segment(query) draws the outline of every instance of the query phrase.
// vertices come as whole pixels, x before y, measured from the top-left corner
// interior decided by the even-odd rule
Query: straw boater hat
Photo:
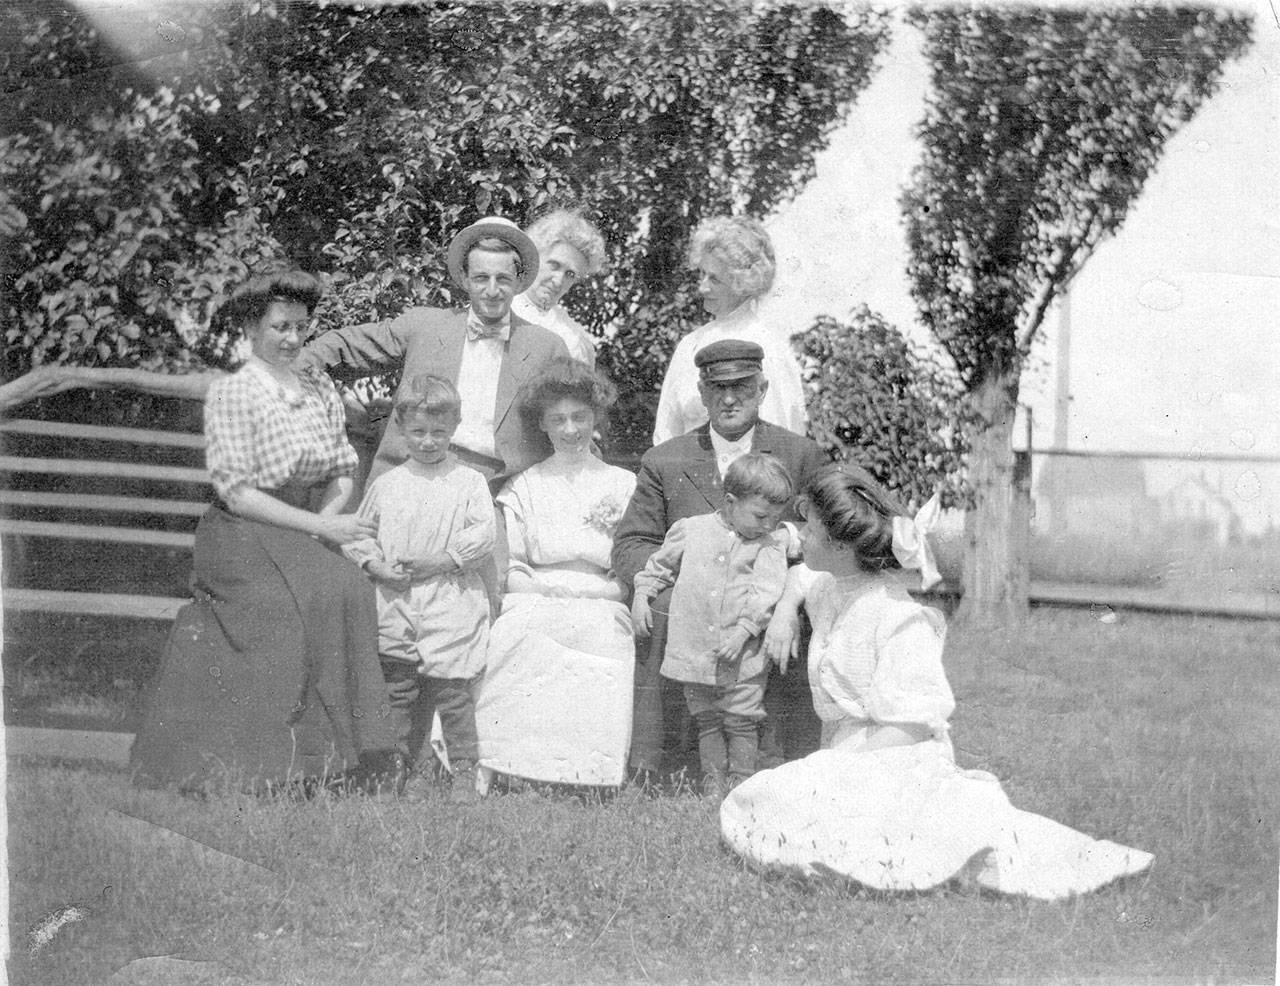
[[[539,270],[539,253],[532,240],[511,221],[503,217],[491,216],[482,219],[463,229],[450,242],[447,253],[447,265],[454,282],[461,287],[466,288],[465,264],[468,254],[478,241],[491,237],[500,239],[516,250],[520,257],[524,271],[518,281],[516,293],[523,293],[533,282]]]

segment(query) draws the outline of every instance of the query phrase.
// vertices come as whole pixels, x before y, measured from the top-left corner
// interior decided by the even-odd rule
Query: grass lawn
[[[589,804],[567,797],[508,795],[466,808],[356,799],[299,805],[232,797],[207,803],[131,788],[121,773],[34,761],[9,761],[12,983],[100,983],[131,958],[160,954],[217,962],[222,972],[194,981],[299,984],[429,983],[800,982],[914,983],[1057,982],[1269,983],[1274,976],[1280,729],[1280,624],[1126,615],[1107,625],[1082,612],[1040,610],[1023,630],[998,636],[955,633],[947,657],[959,704],[953,732],[961,762],[997,772],[1015,804],[1094,834],[1154,852],[1151,872],[1089,896],[1051,905],[948,888],[917,895],[876,895],[853,887],[754,874],[719,846],[715,808],[689,795]],[[22,933],[43,915],[75,901],[84,907],[37,955],[28,954]]]

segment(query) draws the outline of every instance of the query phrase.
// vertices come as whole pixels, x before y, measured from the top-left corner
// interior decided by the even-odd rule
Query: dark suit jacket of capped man
[[[643,455],[634,494],[616,531],[612,557],[614,571],[625,586],[633,589],[633,580],[677,520],[718,510],[724,503],[723,485],[710,435],[710,423],[654,447]],[[642,641],[637,651],[636,690],[630,765],[634,770],[654,771],[677,770],[693,761],[692,737],[678,735],[687,718],[682,691],[659,677],[667,632],[666,616],[671,590],[667,588],[652,601],[654,624],[648,648]],[[761,744],[761,766],[774,766],[784,757],[802,756],[816,748],[821,727],[813,710],[806,672],[802,662],[783,675],[771,670],[764,701],[769,718]],[[798,494],[814,472],[830,461],[814,441],[758,419],[752,435],[751,451],[772,454],[784,465]],[[783,516],[783,520],[798,520],[793,501]]]
[[[409,309],[394,319],[326,332],[305,346],[299,362],[328,371],[335,379],[348,383],[362,377],[399,370],[402,382],[421,374],[432,374],[457,384],[466,334],[467,312],[421,307]],[[520,386],[550,360],[569,357],[565,343],[554,333],[512,314],[510,337],[505,348],[498,379],[495,406],[495,449],[503,466],[490,482],[495,488],[504,479],[551,455],[552,448],[544,432],[524,422],[513,402]],[[367,481],[408,458],[398,427],[386,428]]]
[[[653,448],[643,454],[636,489],[616,532],[612,559],[615,572],[625,586],[632,587],[634,574],[643,569],[650,555],[661,545],[669,528],[678,520],[718,510],[724,503],[723,486],[710,436],[710,424],[705,425]],[[810,439],[764,421],[757,421],[752,438],[752,452],[770,453],[780,461],[791,478],[798,495],[812,474],[830,461],[817,444]],[[798,521],[793,502],[784,514],[782,520]]]

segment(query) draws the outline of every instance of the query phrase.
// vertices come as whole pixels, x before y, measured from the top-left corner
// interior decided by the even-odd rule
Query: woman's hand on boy
[[[333,513],[312,514],[312,524],[316,536],[329,543],[340,546],[376,536],[377,526],[373,520],[353,514]]]
[[[374,581],[396,591],[404,591],[409,588],[411,581],[410,573],[404,566],[402,562],[392,563],[382,560],[369,560],[365,565],[365,570]]]

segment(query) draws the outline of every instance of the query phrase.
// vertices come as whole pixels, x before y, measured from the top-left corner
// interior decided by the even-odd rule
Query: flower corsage
[[[616,496],[607,496],[594,503],[583,518],[586,525],[600,531],[607,536],[612,537],[624,511],[624,506]]]

